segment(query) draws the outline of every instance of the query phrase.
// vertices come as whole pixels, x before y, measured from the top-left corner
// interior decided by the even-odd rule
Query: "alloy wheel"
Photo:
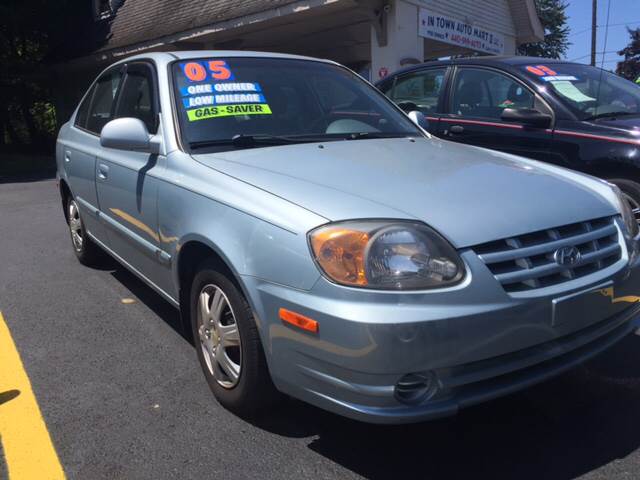
[[[228,389],[235,387],[239,381],[242,365],[242,355],[241,342],[235,315],[228,299],[224,292],[217,285],[209,284],[202,288],[198,297],[197,314],[197,331],[204,358],[210,373],[221,386]]]
[[[79,210],[77,204],[74,200],[70,200],[68,210],[69,226],[74,247],[78,252],[82,251],[83,245],[83,233],[82,222],[80,217]]]
[[[640,205],[636,199],[626,193],[622,192],[623,195],[630,205],[635,218],[638,223],[640,223]]]

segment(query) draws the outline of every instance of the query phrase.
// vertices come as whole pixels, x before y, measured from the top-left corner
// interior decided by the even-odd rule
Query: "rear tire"
[[[213,393],[221,405],[243,417],[252,417],[272,406],[279,396],[273,384],[268,369],[258,330],[250,307],[242,293],[230,278],[216,269],[218,265],[210,260],[204,263],[193,278],[190,294],[190,311],[193,336],[196,346],[197,356],[206,379]]]
[[[98,261],[102,252],[87,234],[80,213],[78,205],[72,197],[69,197],[66,206],[67,218],[73,249],[76,256],[81,263],[87,266],[95,265]]]
[[[622,192],[629,202],[634,213],[636,219],[640,224],[640,183],[627,178],[611,178],[606,180],[614,184],[619,187]]]

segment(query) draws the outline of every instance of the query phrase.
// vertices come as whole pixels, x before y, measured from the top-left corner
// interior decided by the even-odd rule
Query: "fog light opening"
[[[394,390],[394,394],[397,400],[403,403],[413,405],[422,403],[432,398],[439,391],[439,383],[436,374],[432,371],[427,372],[413,373],[405,375],[397,382]]]

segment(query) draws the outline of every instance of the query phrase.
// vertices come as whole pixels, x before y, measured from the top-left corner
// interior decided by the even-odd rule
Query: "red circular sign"
[[[387,76],[389,73],[388,69],[385,67],[381,67],[379,70],[379,78],[383,78]]]

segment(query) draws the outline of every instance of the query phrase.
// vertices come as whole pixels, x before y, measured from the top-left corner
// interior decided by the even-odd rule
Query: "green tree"
[[[624,56],[624,60],[617,64],[616,73],[621,76],[630,80],[640,80],[640,27],[634,30],[627,28],[628,31],[631,38],[630,43],[622,50],[618,51],[618,55]]]
[[[3,0],[0,4],[0,101],[0,149],[12,149],[24,147],[34,149],[40,148],[48,150],[55,130],[55,114],[51,103],[50,73],[47,63],[47,55],[64,43],[79,22],[80,18],[87,14],[87,0]]]
[[[568,40],[569,28],[566,23],[567,21],[566,9],[567,5],[564,0],[535,0],[537,12],[544,30],[544,40],[540,42],[523,44],[518,47],[517,52],[518,55],[552,58],[560,58],[564,56],[570,44]]]

